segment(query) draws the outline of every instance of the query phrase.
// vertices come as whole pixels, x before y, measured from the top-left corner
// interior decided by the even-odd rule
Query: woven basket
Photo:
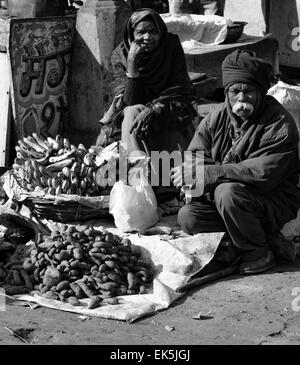
[[[85,221],[91,219],[109,217],[109,208],[95,208],[80,204],[79,202],[73,201],[62,201],[58,203],[53,199],[44,198],[28,197],[22,203],[28,207],[32,213],[40,218],[50,219],[56,221],[65,223],[68,222],[76,222]]]

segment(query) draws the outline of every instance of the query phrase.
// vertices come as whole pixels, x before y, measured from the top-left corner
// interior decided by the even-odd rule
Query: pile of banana
[[[13,166],[14,175],[22,188],[30,192],[35,191],[42,191],[48,194],[54,195],[65,194],[74,194],[82,196],[95,196],[101,194],[101,188],[96,184],[95,175],[98,168],[95,162],[96,157],[99,151],[95,149],[91,148],[87,150],[83,144],[79,144],[78,147],[70,143],[69,138],[62,138],[59,134],[55,138],[49,137],[43,139],[35,133],[31,135],[18,140],[18,144],[15,148],[17,153]]]

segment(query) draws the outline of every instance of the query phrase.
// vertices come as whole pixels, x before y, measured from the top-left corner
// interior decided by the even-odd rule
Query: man
[[[236,50],[224,59],[222,66],[223,85],[225,89],[226,100],[220,107],[203,119],[197,129],[188,149],[192,151],[204,151],[204,162],[203,179],[198,179],[196,184],[198,197],[193,199],[179,211],[178,221],[183,230],[191,234],[202,232],[227,231],[231,239],[234,248],[243,261],[240,267],[240,274],[250,274],[262,272],[274,265],[274,255],[272,250],[278,255],[284,255],[291,259],[295,259],[295,249],[291,242],[283,238],[279,232],[285,223],[296,217],[300,204],[300,190],[297,186],[300,168],[298,153],[298,133],[293,117],[272,97],[266,95],[270,85],[271,65],[247,51]],[[174,168],[171,176],[175,186],[189,185],[193,183],[192,179],[188,177],[181,183],[181,167]],[[184,169],[192,169],[193,165],[190,161],[184,163]]]

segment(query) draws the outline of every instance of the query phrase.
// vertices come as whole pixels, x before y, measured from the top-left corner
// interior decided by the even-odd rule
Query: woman
[[[112,85],[114,100],[109,110],[103,118],[101,123],[109,123],[114,122],[114,128],[122,126],[122,141],[126,144],[128,153],[136,150],[159,151],[165,150],[170,151],[186,148],[192,138],[194,130],[192,121],[196,113],[192,106],[194,98],[194,90],[188,76],[184,53],[178,36],[167,32],[167,27],[158,13],[151,9],[140,9],[132,14],[127,24],[124,34],[124,40],[114,51],[111,59],[114,79]]]

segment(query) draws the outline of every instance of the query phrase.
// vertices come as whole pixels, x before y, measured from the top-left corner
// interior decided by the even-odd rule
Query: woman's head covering
[[[185,57],[178,35],[173,34],[168,32],[165,24],[162,18],[158,13],[151,9],[143,8],[133,13],[127,23],[124,34],[124,41],[117,47],[116,54],[121,54],[121,67],[126,70],[127,68],[127,58],[130,46],[134,39],[134,31],[137,24],[144,20],[152,20],[156,26],[160,36],[159,45],[153,51],[144,53],[139,59],[137,67],[144,86],[144,91],[145,103],[161,97],[163,95],[183,95],[194,98],[194,90],[188,76]],[[118,85],[114,89],[114,94],[122,92],[125,88],[125,84],[116,81]]]
[[[264,60],[256,57],[254,53],[244,50],[236,50],[227,56],[224,60],[222,64],[222,70],[223,84],[226,93],[230,86],[236,83],[249,83],[255,86],[265,95],[270,87],[270,82],[272,70],[271,64]]]
[[[142,8],[134,12],[129,19],[125,28],[124,35],[124,44],[127,51],[128,52],[131,44],[134,39],[134,31],[137,25],[142,21],[147,20],[151,20],[155,25],[157,29],[160,36],[160,42],[164,38],[167,33],[167,29],[166,25],[160,15],[155,11],[151,9],[146,8]]]

